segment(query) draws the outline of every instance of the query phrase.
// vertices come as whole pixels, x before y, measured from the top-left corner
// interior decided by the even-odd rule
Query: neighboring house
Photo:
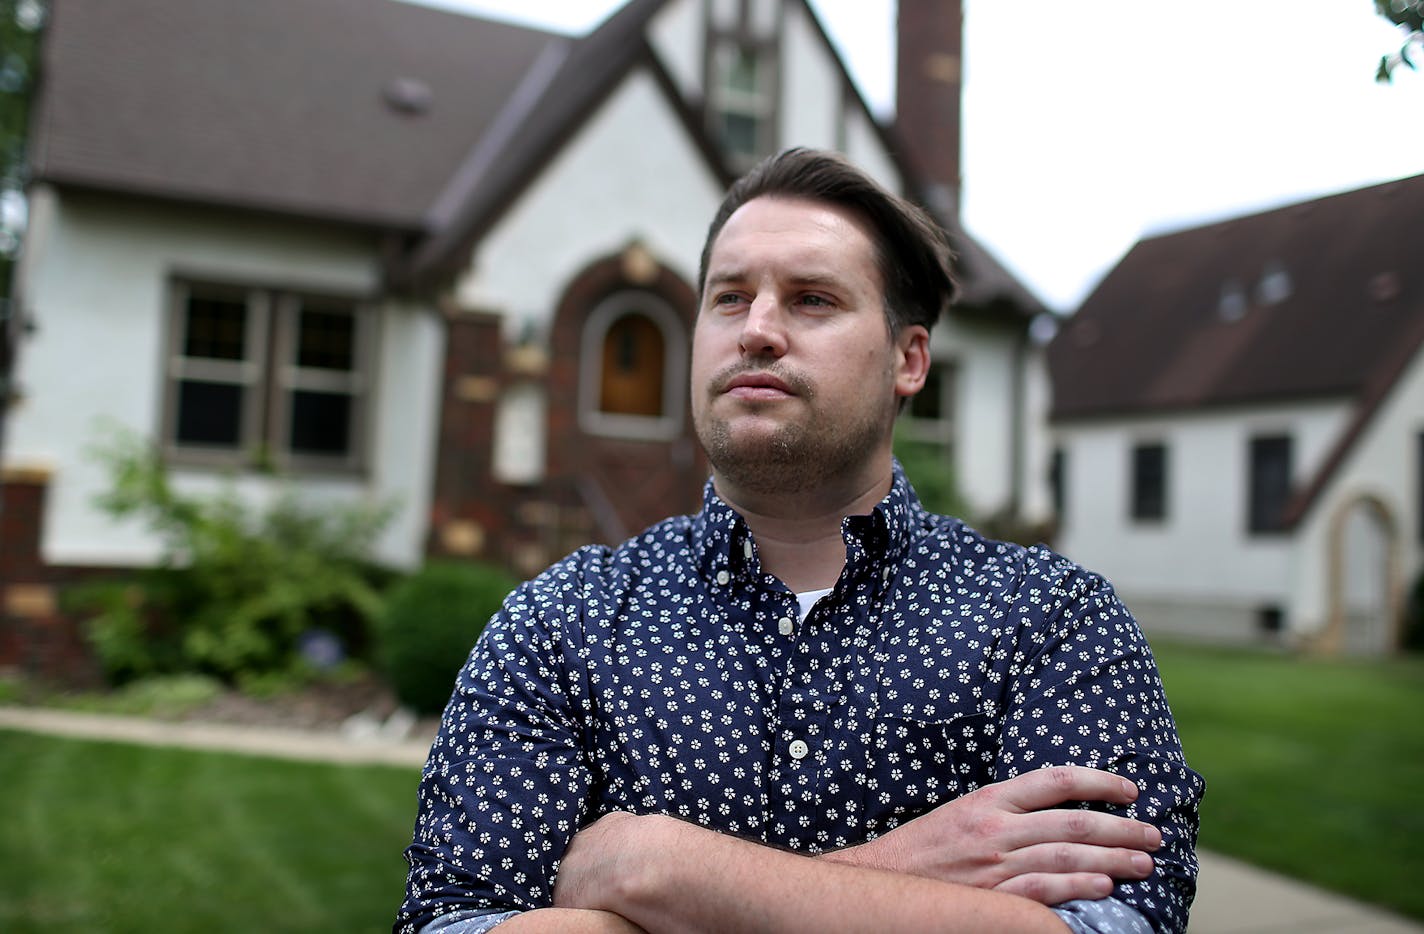
[[[1424,567],[1424,267],[1417,252],[1424,239],[1424,175],[1142,241],[1126,255],[1060,332],[1049,349],[1061,511],[1059,547],[1111,577],[1149,630],[1218,639],[1282,641],[1331,651],[1382,652],[1398,644],[1406,588]]]
[[[30,219],[17,296],[26,326],[17,354],[17,400],[7,413],[0,506],[0,663],[45,667],[78,651],[56,608],[57,587],[96,569],[144,565],[158,558],[158,543],[140,527],[113,524],[93,505],[107,478],[87,452],[102,422],[120,424],[159,444],[178,484],[199,491],[231,482],[255,503],[292,484],[308,497],[398,499],[403,506],[378,546],[381,560],[404,568],[436,555],[504,561],[526,575],[585,541],[616,541],[668,513],[696,509],[707,470],[687,416],[687,360],[701,241],[727,183],[761,156],[792,144],[841,149],[890,187],[936,204],[960,252],[966,299],[936,337],[934,384],[908,419],[908,430],[941,443],[977,513],[1041,520],[1048,494],[1037,490],[1047,386],[1025,325],[1042,307],[957,226],[960,5],[906,0],[900,110],[917,116],[897,133],[874,120],[805,0],[632,0],[587,36],[574,38],[388,0],[52,0],[32,132]]]

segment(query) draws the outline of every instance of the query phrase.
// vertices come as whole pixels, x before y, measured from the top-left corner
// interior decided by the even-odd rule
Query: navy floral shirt
[[[1187,766],[1149,646],[1106,581],[1048,551],[987,540],[957,520],[925,512],[896,464],[893,489],[871,514],[844,519],[847,564],[834,589],[801,621],[796,595],[761,568],[755,543],[743,519],[707,486],[702,513],[665,520],[615,549],[592,546],[579,550],[513,592],[481,636],[461,673],[423,773],[406,896],[395,929],[411,932],[450,912],[460,917],[549,906],[561,856],[577,830],[609,811],[666,814],[762,843],[810,854],[861,843],[977,787],[1051,764],[1079,764],[1112,770],[1143,789],[1133,806],[1113,810],[1157,825],[1165,840],[1151,878],[1120,884],[1106,904],[1133,909],[1157,931],[1184,930],[1198,872],[1194,850],[1203,780]]]

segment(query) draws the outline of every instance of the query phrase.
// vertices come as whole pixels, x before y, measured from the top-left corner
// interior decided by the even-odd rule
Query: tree
[[[1406,34],[1398,53],[1382,55],[1376,74],[1376,80],[1385,83],[1392,81],[1393,72],[1400,65],[1416,70],[1416,65],[1411,56],[1411,50],[1424,45],[1424,0],[1374,0],[1379,14],[1398,26]]]
[[[30,101],[35,82],[39,31],[45,15],[43,0],[0,0],[0,426],[3,426],[3,413],[10,396],[9,375],[13,336],[17,330],[12,304],[12,273],[24,222],[25,155]]]

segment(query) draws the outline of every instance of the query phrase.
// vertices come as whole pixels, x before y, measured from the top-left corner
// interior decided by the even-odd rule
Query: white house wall
[[[481,243],[472,265],[457,285],[456,296],[461,306],[506,314],[506,334],[516,337],[531,327],[536,334],[546,335],[559,299],[576,274],[594,259],[619,252],[635,239],[692,285],[694,279],[705,231],[723,192],[655,81],[641,68],[631,74],[551,162]]]
[[[957,366],[953,417],[955,422],[957,485],[972,517],[985,518],[1002,511],[1012,501],[1014,473],[1013,453],[1014,431],[1013,405],[1021,372],[1016,359],[1016,344],[1011,335],[997,329],[980,328],[950,316],[933,330],[931,349],[934,358],[953,360]]]
[[[36,256],[26,269],[25,306],[36,326],[21,344],[17,375],[24,399],[8,413],[4,465],[52,470],[42,533],[41,552],[48,563],[74,565],[129,565],[153,560],[159,543],[134,525],[115,525],[92,505],[108,478],[89,453],[103,423],[121,425],[151,439],[158,438],[164,382],[164,341],[171,279],[175,274],[243,284],[369,295],[376,289],[375,247],[370,237],[244,215],[186,209],[133,200],[62,195],[42,186],[35,193],[46,223],[26,243]],[[397,495],[415,507],[401,516],[380,545],[383,559],[406,564],[418,560],[433,428],[409,413],[432,411],[434,384],[411,375],[438,372],[438,331],[426,316],[410,312],[391,316],[382,326],[380,367],[387,379],[374,392],[372,488],[364,481],[314,483],[302,489],[328,488],[347,495]],[[214,475],[184,470],[174,472],[179,486],[210,483]]]
[[[1298,486],[1317,470],[1349,415],[1349,405],[1339,402],[1058,425],[1055,434],[1066,457],[1065,505],[1057,545],[1066,555],[1111,579],[1149,630],[1243,640],[1254,638],[1257,612],[1266,607],[1289,608],[1292,600],[1294,547],[1285,535],[1250,535],[1247,530],[1249,443],[1253,436],[1284,433],[1293,439],[1293,478]],[[1140,522],[1130,517],[1131,452],[1134,445],[1161,442],[1167,447],[1166,519]]]
[[[682,96],[688,100],[699,100],[702,96],[704,41],[702,0],[676,0],[665,4],[652,21],[648,31],[648,39],[659,61],[672,78]]]
[[[781,39],[781,63],[780,139],[785,147],[795,145],[826,149],[837,148],[842,80],[838,63],[828,54],[826,45],[816,33],[816,27],[801,4],[789,4]]]
[[[1395,532],[1395,587],[1406,589],[1424,568],[1421,521],[1420,483],[1419,438],[1424,432],[1424,352],[1419,352],[1402,380],[1395,387],[1339,467],[1329,486],[1307,515],[1297,535],[1298,544],[1291,612],[1303,633],[1321,632],[1329,620],[1329,531],[1339,511],[1364,496],[1383,503],[1389,513]],[[1403,600],[1405,595],[1397,590],[1395,600]]]

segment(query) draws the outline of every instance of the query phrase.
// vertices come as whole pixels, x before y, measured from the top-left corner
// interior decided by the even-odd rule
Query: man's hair
[[[701,255],[698,282],[699,297],[704,291],[712,247],[728,219],[743,205],[759,197],[802,199],[838,206],[856,214],[873,228],[877,265],[884,285],[883,299],[890,333],[897,336],[907,325],[918,324],[930,329],[959,293],[950,266],[953,255],[942,229],[923,209],[891,193],[838,153],[794,147],[764,160],[731,186],[711,223]]]

